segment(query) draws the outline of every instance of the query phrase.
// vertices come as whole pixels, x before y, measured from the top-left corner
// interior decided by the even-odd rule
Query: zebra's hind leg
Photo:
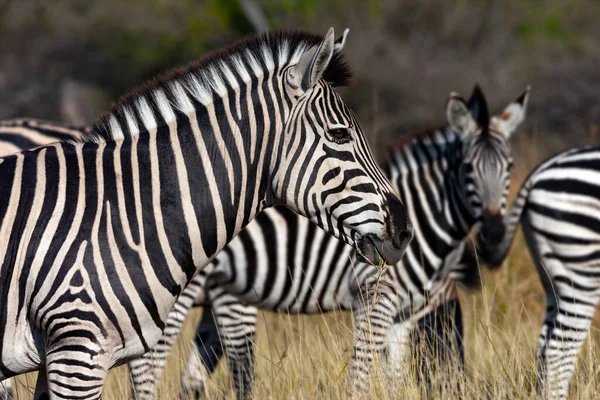
[[[579,353],[587,337],[589,328],[599,299],[597,295],[575,298],[572,293],[565,293],[563,298],[560,288],[557,293],[547,293],[547,310],[545,320],[537,344],[538,372],[537,391],[549,398],[567,398],[570,380],[574,374]]]
[[[211,306],[203,308],[202,317],[195,338],[195,344],[189,356],[186,370],[182,378],[182,386],[183,392],[186,397],[191,397],[200,398],[206,387],[206,382],[216,368],[219,361],[223,354],[223,348],[213,314],[213,310]]]
[[[235,296],[224,293],[212,299],[213,311],[228,362],[229,369],[232,375],[234,387],[238,399],[251,397],[254,380],[254,344],[255,340],[257,307],[242,304]]]

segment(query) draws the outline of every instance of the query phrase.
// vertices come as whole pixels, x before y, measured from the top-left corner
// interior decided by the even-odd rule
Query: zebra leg
[[[186,315],[189,309],[181,310],[178,308],[176,304],[169,314],[165,330],[163,334],[154,348],[140,357],[129,362],[128,365],[132,382],[132,398],[139,400],[151,400],[155,398],[156,391],[166,364],[166,360],[177,338]]]
[[[435,307],[427,314],[420,318],[411,334],[412,338],[411,342],[415,351],[413,355],[416,365],[418,380],[424,382],[428,398],[443,396],[443,390],[449,386],[453,381],[446,378],[453,376],[460,376],[464,368],[463,328],[462,323],[462,313],[458,298],[452,298]],[[434,394],[434,388],[438,388],[438,393]],[[437,374],[438,381],[434,382]]]
[[[216,321],[227,359],[229,368],[232,376],[237,398],[251,398],[251,392],[254,381],[254,346],[256,327],[257,307],[242,304],[235,296],[225,293],[212,302]]]
[[[69,337],[66,341],[61,340],[53,344],[46,353],[45,362],[45,371],[41,370],[38,376],[38,381],[36,386],[35,399],[53,399],[62,398],[85,399],[100,399],[107,372],[108,358],[96,339],[88,340],[84,337],[78,338]]]
[[[49,399],[48,384],[47,377],[47,373],[46,369],[42,369],[38,371],[38,375],[36,383],[36,386],[34,394],[34,400],[44,400]]]
[[[387,337],[387,362],[392,376],[398,379],[402,378],[402,372],[408,372],[407,367],[410,355],[410,334],[412,327],[412,321],[408,318],[404,318],[402,314],[397,314],[393,320],[393,325],[389,331]]]
[[[393,316],[397,314],[397,304],[392,300],[397,298],[391,286],[388,282],[382,280],[378,283],[373,282],[363,285],[353,302],[355,339],[350,371],[353,390],[359,393],[369,391],[371,368],[375,360],[382,361],[386,350],[390,331],[393,325]]]
[[[596,307],[600,298],[598,281],[584,276],[579,276],[557,256],[563,249],[554,247],[552,242],[534,230],[530,221],[526,219],[522,223],[523,233],[546,293],[546,315],[537,344],[538,374],[536,384],[537,392],[551,398],[567,398],[570,381],[575,371],[577,358],[587,336]]]
[[[12,382],[13,378],[9,378],[0,383],[0,400],[12,400],[14,395],[12,388]]]
[[[133,385],[132,390],[132,398],[140,400],[150,400],[155,398],[155,393],[163,373],[166,364],[166,360],[177,338],[189,310],[193,307],[197,300],[202,299],[205,295],[204,290],[206,278],[205,273],[202,272],[195,276],[178,298],[175,304],[169,313],[164,331],[156,346],[150,351],[146,353],[140,358],[130,361],[128,365]]]
[[[573,297],[573,290],[569,290],[570,293],[560,293],[566,291],[558,289],[558,293],[552,292],[547,292],[547,308],[546,315],[537,344],[538,370],[538,379],[537,386],[538,392],[544,394],[550,398],[566,398],[568,394],[569,383],[575,371],[579,353],[587,337],[589,328],[599,299],[597,294],[583,298]],[[577,299],[575,303],[573,299]]]
[[[207,380],[216,368],[219,361],[223,354],[223,347],[221,343],[219,332],[216,325],[212,307],[208,306],[204,308],[202,316],[195,338],[195,344],[189,356],[186,370],[182,378],[182,389],[185,397],[192,397],[199,398],[205,390]]]

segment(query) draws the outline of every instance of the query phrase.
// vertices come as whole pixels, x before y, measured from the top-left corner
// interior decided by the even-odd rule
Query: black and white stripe
[[[451,96],[447,109],[449,127],[405,140],[404,144],[393,147],[384,168],[397,191],[405,201],[415,229],[415,237],[402,260],[388,269],[378,286],[381,293],[373,299],[378,273],[377,268],[355,261],[352,249],[284,208],[275,208],[260,215],[218,255],[214,262],[191,283],[189,289],[200,295],[197,305],[208,301],[212,306],[219,332],[212,326],[212,317],[204,317],[199,332],[203,344],[199,345],[200,356],[192,353],[182,384],[190,392],[200,392],[220,352],[211,346],[223,339],[235,384],[241,396],[248,395],[253,371],[252,346],[256,324],[256,308],[295,313],[316,313],[338,309],[353,309],[355,321],[355,351],[350,370],[360,390],[365,388],[373,349],[380,352],[390,344],[390,357],[402,365],[409,343],[407,334],[442,303],[457,300],[453,278],[463,282],[479,283],[477,272],[459,267],[466,234],[478,223],[482,232],[498,237],[507,196],[511,161],[508,139],[524,117],[528,96],[527,92],[504,110],[501,116],[489,119],[484,96],[477,87],[468,105],[456,95]],[[154,353],[131,363],[138,394],[143,398],[152,398],[154,382],[158,381],[165,358],[194,299],[191,295],[176,306],[171,315],[165,337]]]
[[[251,38],[178,71],[165,76],[126,97],[79,142],[62,142],[0,158],[0,380],[29,371],[40,370],[35,397],[47,395],[51,398],[100,398],[107,370],[149,350],[160,338],[169,312],[184,287],[260,211],[279,201],[352,245],[366,260],[376,260],[379,255],[391,262],[398,262],[412,233],[404,207],[371,156],[356,119],[331,86],[348,80],[341,52],[345,36],[334,42],[332,28],[324,38],[304,33],[273,33]]]
[[[21,118],[21,119],[0,120],[0,156],[7,156],[25,150],[29,150],[39,146],[61,141],[79,141],[82,136],[91,132],[91,127],[79,127],[67,124],[60,123],[36,119]]]
[[[493,266],[500,266],[507,255],[520,223],[522,227],[526,242],[546,293],[546,313],[540,335],[537,342],[538,370],[538,391],[551,398],[566,398],[570,381],[575,371],[578,355],[587,336],[600,296],[600,146],[586,146],[568,150],[551,157],[535,169],[524,182],[506,220],[506,233],[503,241],[496,245],[490,244],[485,235],[479,238],[481,259]]]

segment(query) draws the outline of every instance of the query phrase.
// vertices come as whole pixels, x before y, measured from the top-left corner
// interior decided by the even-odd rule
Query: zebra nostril
[[[394,239],[394,244],[396,248],[403,249],[409,243],[413,236],[413,231],[412,226],[409,226],[406,230],[402,230],[398,233]]]

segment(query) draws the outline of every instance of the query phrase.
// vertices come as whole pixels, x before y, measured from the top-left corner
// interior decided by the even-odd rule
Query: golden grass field
[[[464,373],[457,370],[440,378],[447,382],[462,382],[458,389],[433,394],[433,398],[534,398],[535,360],[535,345],[544,312],[544,298],[541,285],[520,233],[503,268],[493,271],[482,270],[483,289],[470,293],[461,291],[460,295],[464,313],[466,369]],[[292,316],[260,312],[257,338],[255,399],[346,399],[349,380],[345,366],[351,351],[352,331],[350,314],[341,312],[308,316]],[[576,399],[596,399],[600,390],[600,365],[597,361],[600,348],[600,332],[596,321],[580,357],[576,374],[571,385],[570,397]],[[159,389],[159,399],[178,399],[181,377],[193,341],[192,336],[202,310],[196,309],[190,313],[175,349],[170,358]],[[423,389],[410,377],[390,382],[376,365],[371,394],[367,398],[389,399],[422,397]],[[540,154],[539,148],[520,144],[512,187],[513,195],[528,172],[549,153]],[[108,399],[128,398],[130,394],[128,368],[124,366],[110,371],[103,398]],[[209,383],[208,398],[235,398],[226,367],[221,364]],[[19,377],[17,399],[31,399],[35,383],[35,374]]]

